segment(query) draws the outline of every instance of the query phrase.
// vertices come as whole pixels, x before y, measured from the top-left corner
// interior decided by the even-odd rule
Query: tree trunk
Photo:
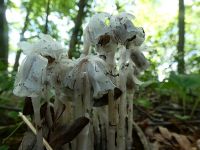
[[[178,25],[179,33],[178,31],[179,36],[178,45],[177,44],[178,54],[177,58],[178,66],[178,73],[182,74],[185,73],[185,67],[184,54],[184,50],[185,36],[184,38],[185,32],[185,24],[184,20],[185,12],[184,0],[179,0],[179,10],[178,21]]]
[[[4,2],[4,0],[0,0],[0,71],[4,71],[7,70],[8,64],[8,26],[5,14],[6,10],[5,0]]]
[[[47,1],[46,10],[46,16],[44,29],[44,33],[47,34],[48,34],[48,25],[49,21],[48,18],[50,14],[50,4],[51,0],[49,0]]]
[[[27,14],[26,15],[24,23],[24,27],[23,27],[21,32],[20,35],[20,41],[23,41],[24,39],[24,34],[27,29],[27,28],[29,24],[29,17],[31,12],[32,2],[31,0],[29,3],[29,5],[26,9]],[[15,73],[18,69],[19,63],[19,61],[21,54],[22,51],[20,50],[18,50],[16,54],[15,61],[13,68],[13,70]]]
[[[74,21],[75,26],[74,27],[71,38],[69,46],[69,49],[68,54],[69,58],[72,58],[73,56],[73,52],[76,51],[76,45],[78,42],[78,37],[81,27],[83,20],[86,15],[86,11],[84,10],[87,4],[88,0],[79,0],[78,6],[79,8],[78,13]]]

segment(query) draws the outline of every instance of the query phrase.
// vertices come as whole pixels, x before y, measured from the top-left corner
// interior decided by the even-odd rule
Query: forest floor
[[[166,97],[162,99],[155,97],[151,99],[151,107],[142,107],[144,106],[134,104],[134,119],[136,123],[142,130],[147,140],[151,146],[153,150],[200,150],[200,110],[197,108],[193,114],[193,117],[187,118],[187,116],[191,115],[191,109],[188,108],[184,110],[176,104],[169,103]],[[10,103],[9,107],[4,107],[0,106],[0,116],[1,114],[0,121],[0,150],[17,150],[22,139],[23,135],[27,129],[26,125],[22,121],[18,116],[17,112],[22,109],[18,109],[21,104],[19,105],[18,104],[14,106]],[[133,149],[140,150],[144,149],[144,146],[139,136],[137,136],[137,130],[134,130],[133,135],[134,140]]]
[[[134,120],[140,127],[144,133],[153,150],[200,150],[200,109],[196,109],[193,113],[191,108],[187,108],[183,109],[183,108],[176,104],[171,102],[167,97],[162,97],[156,98],[156,94],[155,97],[151,99],[151,107],[142,107],[134,104]],[[135,149],[142,149],[136,145]]]

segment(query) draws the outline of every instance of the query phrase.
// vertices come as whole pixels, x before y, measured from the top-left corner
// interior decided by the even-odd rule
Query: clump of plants
[[[20,149],[35,149],[40,150],[45,148],[48,149],[85,150],[102,149],[114,150],[116,149],[123,150],[131,148],[133,144],[132,136],[133,124],[133,105],[132,101],[135,88],[142,82],[137,79],[138,74],[147,68],[149,64],[142,52],[145,35],[143,28],[135,26],[132,21],[135,17],[127,13],[121,13],[117,15],[113,15],[106,13],[101,13],[93,15],[84,31],[84,47],[82,55],[78,59],[72,60],[68,58],[65,49],[49,35],[39,34],[39,40],[33,43],[25,42],[21,42],[19,45],[26,57],[20,67],[15,81],[14,94],[25,98],[24,112],[20,115],[32,131],[27,131],[20,146]],[[98,54],[94,55],[89,51],[93,46]],[[29,120],[24,116],[29,114],[30,118]]]

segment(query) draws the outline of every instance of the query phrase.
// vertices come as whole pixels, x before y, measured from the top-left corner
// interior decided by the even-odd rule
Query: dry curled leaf
[[[172,136],[171,132],[168,132],[170,131],[166,128],[159,126],[158,128],[161,134],[165,139],[170,140]]]
[[[181,149],[184,150],[190,150],[192,147],[190,142],[185,135],[181,135],[176,133],[172,133],[172,135],[180,146]]]
[[[77,119],[69,126],[66,126],[66,125],[58,127],[55,130],[52,134],[50,140],[50,144],[53,148],[55,150],[55,149],[57,150],[58,149],[59,150],[62,146],[63,145],[70,142],[71,141],[78,135],[85,126],[89,123],[89,119],[85,117],[81,117]]]

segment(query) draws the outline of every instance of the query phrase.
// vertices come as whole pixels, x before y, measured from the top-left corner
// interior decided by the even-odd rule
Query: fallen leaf
[[[200,150],[200,139],[198,139],[196,143],[197,147],[198,150]]]
[[[172,133],[166,128],[159,126],[158,128],[161,134],[165,139],[170,140],[172,136]]]
[[[176,133],[172,133],[172,135],[180,146],[182,148],[180,149],[186,150],[190,150],[192,148],[191,145],[190,141],[189,141],[185,135],[181,135]]]

